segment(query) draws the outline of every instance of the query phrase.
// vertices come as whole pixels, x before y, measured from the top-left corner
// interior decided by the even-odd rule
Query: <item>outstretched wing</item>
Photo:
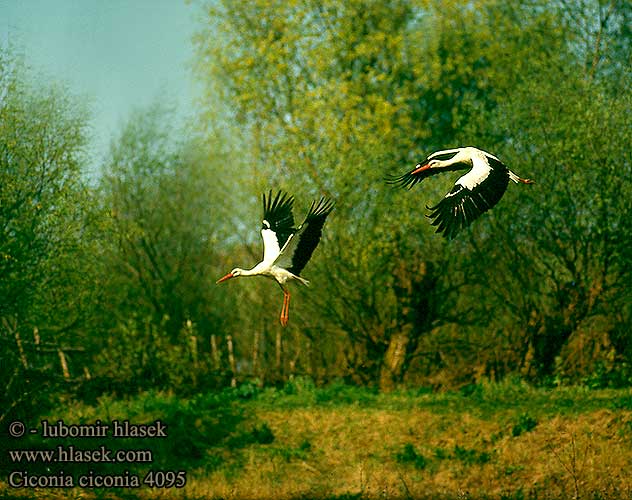
[[[318,202],[312,202],[309,212],[304,222],[299,226],[297,234],[298,241],[292,257],[292,261],[291,266],[287,270],[298,276],[309,260],[318,244],[322,234],[322,229],[328,215],[330,214],[334,207],[333,201],[322,197]]]
[[[264,250],[263,261],[273,263],[279,256],[288,239],[296,232],[292,210],[294,198],[283,192],[279,191],[274,198],[270,189],[268,196],[264,193],[263,196],[263,217],[261,234],[264,244]]]
[[[437,227],[436,233],[442,233],[444,237],[451,239],[462,229],[466,227],[483,213],[490,209],[498,203],[506,190],[509,180],[509,175],[505,166],[501,164],[502,168],[498,166],[490,169],[487,176],[477,184],[471,177],[474,172],[469,173],[459,179],[449,193],[435,206],[426,208],[432,211],[428,217],[432,220],[431,224]]]
[[[423,170],[419,171],[419,168],[423,165],[419,164],[414,169],[399,176],[390,174],[388,174],[384,179],[386,183],[400,187],[409,189],[422,180],[438,172],[431,169]]]

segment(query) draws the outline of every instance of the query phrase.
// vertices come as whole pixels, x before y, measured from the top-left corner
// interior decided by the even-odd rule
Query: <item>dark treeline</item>
[[[155,387],[189,393],[251,380],[274,384],[294,375],[308,376],[320,383],[336,378],[389,390],[401,384],[449,387],[510,376],[547,384],[629,385],[632,380],[632,204],[630,32],[632,9],[626,1],[347,1],[309,0],[301,2],[252,1],[199,4],[203,20],[194,42],[197,49],[196,76],[207,86],[199,122],[186,131],[173,128],[171,112],[159,106],[134,113],[113,143],[96,186],[86,184],[87,113],[66,91],[32,84],[22,61],[5,48],[0,53],[0,375],[6,389],[0,422],[12,414],[26,414],[61,387],[91,398],[106,391],[124,394]],[[439,200],[456,178],[449,174],[423,183],[408,192],[385,185],[384,175],[405,171],[432,151],[471,144],[496,154],[514,171],[537,182],[534,186],[511,186],[498,206],[449,243],[432,231],[423,205]],[[295,195],[297,216],[320,194],[335,198],[336,208],[325,228],[324,239],[304,273],[313,286],[294,290],[289,326],[283,330],[277,319],[283,296],[275,284],[266,280],[238,280],[216,287],[215,280],[236,266],[249,268],[260,259],[261,192],[281,188]]]

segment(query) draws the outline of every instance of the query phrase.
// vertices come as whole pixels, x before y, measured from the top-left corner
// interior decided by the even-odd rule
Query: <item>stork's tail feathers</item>
[[[293,273],[292,272],[293,277],[301,283],[306,286],[310,286],[310,281],[304,278]]]

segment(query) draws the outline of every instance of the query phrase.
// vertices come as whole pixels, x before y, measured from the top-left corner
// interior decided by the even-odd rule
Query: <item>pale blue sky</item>
[[[86,96],[92,115],[93,155],[92,166],[98,165],[100,157],[106,152],[111,140],[131,111],[163,99],[175,104],[183,121],[193,112],[196,92],[190,69],[193,53],[191,38],[196,28],[194,16],[195,6],[187,5],[184,0],[0,0],[0,44],[12,46],[24,56],[24,60],[38,78],[55,80],[67,86],[74,95]]]

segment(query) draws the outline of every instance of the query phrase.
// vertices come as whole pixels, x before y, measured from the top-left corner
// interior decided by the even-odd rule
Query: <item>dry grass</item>
[[[542,422],[532,431],[513,438],[508,428],[464,413],[449,418],[420,410],[401,411],[362,409],[322,409],[271,411],[259,416],[269,424],[276,437],[273,445],[252,447],[247,450],[243,468],[233,474],[221,469],[202,480],[194,481],[186,488],[190,496],[236,499],[337,497],[347,494],[361,494],[363,498],[428,498],[445,495],[450,498],[509,497],[521,492],[542,498],[631,498],[632,478],[628,472],[632,461],[632,449],[628,430],[632,420],[630,412],[614,414],[604,410],[582,415],[574,419],[555,417]],[[428,466],[421,470],[395,460],[396,453],[409,442],[428,459]],[[471,463],[453,457],[436,458],[437,449],[449,454],[456,446],[489,454],[489,460]],[[298,449],[305,439],[312,444],[308,456],[286,457],[277,450]]]
[[[428,498],[581,499],[632,498],[632,410],[608,404],[609,392],[591,396],[596,403],[582,407],[581,398],[557,400],[564,409],[563,413],[547,400],[534,400],[530,392],[520,401],[457,398],[450,400],[440,397],[373,396],[362,402],[313,404],[288,404],[255,399],[237,404],[248,408],[250,420],[257,424],[266,423],[275,439],[269,444],[250,444],[233,449],[223,445],[208,449],[199,469],[188,470],[187,486],[180,490],[152,490],[145,487],[120,493],[126,498],[241,499],[339,499]],[[15,490],[0,482],[0,498],[117,498],[115,491],[63,490]],[[522,414],[528,416],[516,430]]]

